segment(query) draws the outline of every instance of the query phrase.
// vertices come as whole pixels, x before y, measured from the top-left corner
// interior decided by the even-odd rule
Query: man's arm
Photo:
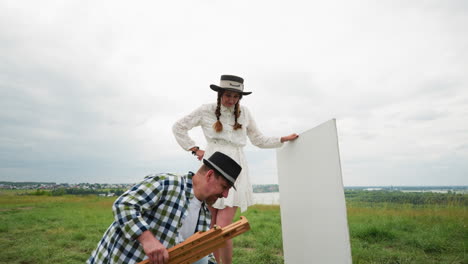
[[[149,258],[149,263],[154,264],[167,264],[169,259],[169,254],[167,250],[163,244],[158,241],[152,233],[152,232],[147,230],[142,233],[137,239],[141,244],[145,252],[145,253]]]
[[[192,263],[220,248],[225,246],[226,241],[247,231],[250,230],[250,225],[247,219],[241,215],[241,219],[223,228],[218,227],[216,226],[205,232],[198,232],[188,238],[183,242],[169,249],[168,252],[172,263]],[[138,263],[139,264],[145,264],[152,263],[148,259]]]
[[[116,222],[120,227],[125,237],[130,240],[135,240],[144,232],[150,230],[150,225],[143,216],[144,211],[150,210],[157,205],[160,199],[164,188],[158,178],[151,178],[139,183],[123,194],[114,202],[113,207],[114,218]]]
[[[168,253],[165,247],[155,236],[150,229],[150,223],[146,222],[146,219],[143,215],[145,211],[151,210],[157,205],[160,200],[165,187],[162,183],[165,176],[148,178],[133,187],[128,191],[121,195],[115,202],[113,206],[114,217],[117,223],[120,227],[124,236],[129,240],[137,240],[141,245],[145,254],[147,255],[151,264],[164,264],[168,263]]]

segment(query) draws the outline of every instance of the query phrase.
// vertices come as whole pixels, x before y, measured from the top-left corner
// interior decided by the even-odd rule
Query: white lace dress
[[[226,206],[236,206],[240,207],[242,212],[246,210],[249,206],[253,204],[253,196],[252,187],[249,176],[247,162],[243,150],[248,137],[253,145],[262,148],[277,148],[283,146],[279,137],[265,137],[259,130],[247,107],[241,106],[241,114],[237,122],[242,125],[242,129],[234,130],[234,107],[228,108],[221,105],[221,113],[220,120],[223,125],[223,131],[218,133],[213,129],[213,125],[216,121],[215,111],[217,106],[216,104],[207,104],[201,106],[191,113],[177,121],[173,126],[173,133],[178,143],[185,151],[195,146],[199,146],[206,151],[204,158],[210,157],[215,151],[219,151],[231,157],[241,165],[242,170],[235,183],[237,191],[231,188],[227,198],[219,198],[213,207],[222,209]],[[189,136],[188,131],[197,126],[201,126],[208,145],[204,148],[193,141]]]

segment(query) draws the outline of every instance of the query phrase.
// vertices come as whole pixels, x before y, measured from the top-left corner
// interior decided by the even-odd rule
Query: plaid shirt
[[[194,197],[192,182],[193,173],[189,171],[188,175],[180,176],[173,174],[158,174],[146,176],[143,182],[139,183],[123,194],[115,201],[113,208],[115,220],[110,226],[86,263],[137,263],[147,258],[143,249],[137,238],[146,230],[150,230],[155,236],[167,249],[182,241],[176,241],[179,229],[182,225],[182,221],[187,215],[190,199]],[[208,231],[210,223],[210,214],[204,202],[201,208],[196,231]]]

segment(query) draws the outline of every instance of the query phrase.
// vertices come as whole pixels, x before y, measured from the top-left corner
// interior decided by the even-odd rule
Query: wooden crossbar
[[[190,264],[206,256],[215,250],[224,246],[228,240],[245,232],[251,229],[247,219],[242,215],[239,220],[223,228],[216,226],[205,232],[198,232],[188,238],[183,242],[169,249],[168,248],[169,258],[169,264]],[[150,263],[148,259],[138,263],[139,264],[145,264]]]

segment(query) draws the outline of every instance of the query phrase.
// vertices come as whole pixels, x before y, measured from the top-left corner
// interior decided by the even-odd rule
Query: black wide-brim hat
[[[243,78],[237,76],[231,75],[222,75],[220,81],[220,86],[212,84],[210,86],[211,89],[217,92],[221,89],[223,90],[227,90],[240,93],[243,95],[248,95],[252,93],[253,92],[244,92],[244,86],[243,82],[244,82]]]
[[[207,159],[203,159],[204,164],[215,171],[226,179],[234,189],[236,189],[234,186],[236,180],[240,173],[242,169],[238,163],[228,156],[220,152],[215,152]]]

